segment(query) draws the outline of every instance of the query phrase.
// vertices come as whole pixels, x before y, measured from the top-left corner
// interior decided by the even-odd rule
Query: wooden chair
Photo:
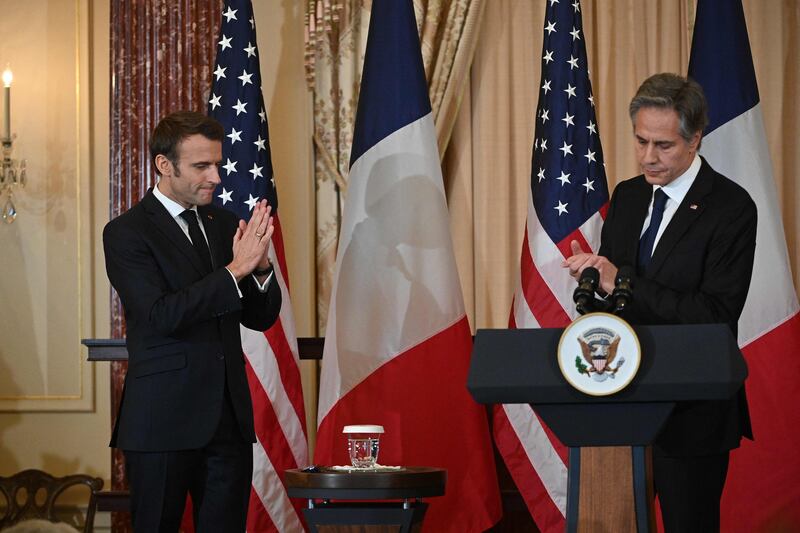
[[[5,506],[5,512],[0,517],[0,531],[25,520],[36,519],[44,519],[53,522],[65,522],[88,533],[92,533],[95,510],[95,492],[102,490],[103,479],[81,474],[56,477],[40,470],[28,469],[7,477],[0,476],[0,511]],[[75,516],[64,518],[56,511],[56,501],[63,492],[71,487],[84,485],[90,490],[86,516],[82,525]]]

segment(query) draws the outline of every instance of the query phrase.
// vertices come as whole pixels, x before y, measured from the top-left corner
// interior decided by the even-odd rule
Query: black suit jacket
[[[744,189],[715,171],[703,160],[699,173],[656,246],[649,267],[633,279],[634,300],[623,317],[633,324],[682,324],[727,323],[736,335],[738,320],[744,306],[751,278],[755,249],[757,215],[755,204]],[[726,402],[696,402],[679,404],[656,443],[656,450],[667,455],[701,455],[721,452],[737,447],[742,436],[753,437],[743,388],[740,394]],[[615,189],[603,228],[600,254],[619,267],[627,264],[636,268],[639,240],[653,191],[642,175],[619,184]]]
[[[277,319],[281,302],[280,289],[273,279],[265,293],[259,291],[252,276],[246,276],[238,285],[244,297],[239,297],[233,277],[224,267],[232,260],[232,239],[239,222],[233,213],[211,205],[199,207],[212,257],[214,271],[205,275],[200,258],[177,223],[150,190],[138,204],[106,225],[103,235],[107,274],[125,309],[129,363],[119,414],[110,445],[132,451],[163,451],[201,448],[211,440],[221,416],[226,382],[243,437],[255,442],[252,405],[245,370],[245,359],[241,348],[240,324],[255,330],[265,330]]]

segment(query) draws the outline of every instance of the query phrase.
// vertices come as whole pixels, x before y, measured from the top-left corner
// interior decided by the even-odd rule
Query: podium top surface
[[[628,387],[613,395],[596,397],[585,394],[573,388],[561,374],[556,355],[562,330],[557,328],[504,330],[480,330],[476,333],[468,379],[468,388],[478,403],[532,403],[551,404],[641,402],[662,402],[727,399],[740,389],[747,375],[747,367],[730,329],[725,324],[634,326],[643,352],[639,372]]]

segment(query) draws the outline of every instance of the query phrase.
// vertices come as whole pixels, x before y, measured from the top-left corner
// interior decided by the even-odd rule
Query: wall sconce
[[[16,160],[11,158],[13,147],[13,142],[17,136],[11,134],[10,119],[10,92],[13,75],[8,66],[1,76],[4,86],[4,124],[3,135],[0,139],[3,157],[0,168],[0,201],[5,198],[2,209],[2,220],[8,224],[13,223],[17,215],[16,207],[13,200],[13,193],[15,188],[23,188],[26,180],[26,160]]]

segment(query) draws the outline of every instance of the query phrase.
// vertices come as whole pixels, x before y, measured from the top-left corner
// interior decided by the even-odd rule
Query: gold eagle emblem
[[[620,359],[619,364],[615,367],[611,365],[616,359],[620,341],[620,336],[613,332],[608,330],[589,330],[577,339],[581,349],[582,356],[588,366],[580,365],[581,372],[590,376],[593,374],[600,376],[607,373],[613,377],[624,362],[624,358]]]

